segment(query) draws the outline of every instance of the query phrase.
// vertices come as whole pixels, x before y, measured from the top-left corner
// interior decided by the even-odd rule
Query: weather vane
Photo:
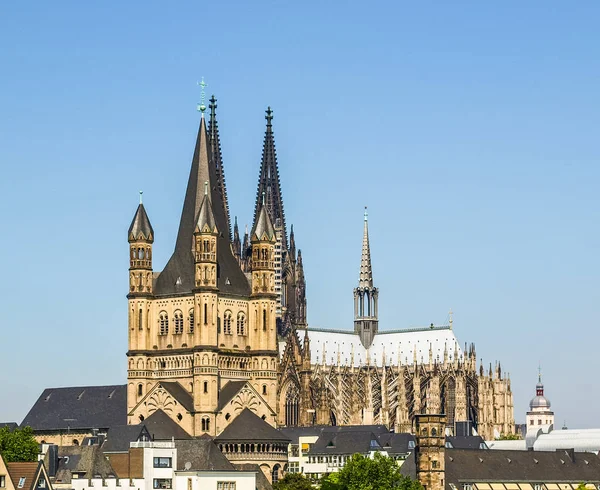
[[[201,80],[198,84],[201,88],[201,98],[200,102],[197,107],[197,110],[203,114],[204,113],[206,109],[205,100],[205,88],[207,85],[204,81],[204,80],[203,76]]]

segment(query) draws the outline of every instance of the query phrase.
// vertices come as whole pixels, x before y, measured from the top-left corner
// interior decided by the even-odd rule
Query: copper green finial
[[[201,82],[198,82],[198,84],[201,88],[201,100],[197,107],[197,110],[203,114],[204,113],[206,109],[205,100],[205,87],[208,85],[204,82],[204,78],[202,76]]]
[[[139,192],[139,203],[142,204],[143,204],[143,198],[142,200],[143,192],[141,189]]]

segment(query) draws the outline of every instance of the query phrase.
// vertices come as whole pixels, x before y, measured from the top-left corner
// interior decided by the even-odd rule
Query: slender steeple
[[[373,284],[371,260],[370,251],[368,229],[368,218],[367,207],[365,207],[364,216],[364,223],[363,240],[359,280],[359,288],[372,288]]]
[[[285,218],[278,167],[275,147],[274,136],[272,128],[273,111],[268,107],[265,118],[267,122],[263,148],[261,166],[259,176],[254,217],[255,222],[261,205],[263,193],[265,197],[265,204],[273,225],[277,229],[281,229],[282,237],[282,249],[287,251],[287,236]]]
[[[211,203],[214,222],[218,231],[217,244],[217,286],[220,291],[232,294],[246,295],[250,294],[250,286],[233,254],[228,232],[229,228],[225,202],[217,184],[218,180],[216,166],[212,164],[211,147],[204,116],[205,107],[203,100],[198,108],[202,113],[184,201],[174,253],[157,279],[154,291],[156,295],[190,292],[195,288],[194,247],[194,233],[205,193],[205,183],[208,182],[207,193]]]
[[[368,219],[367,208],[365,207],[362,251],[358,287],[354,289],[354,304],[355,326],[355,333],[359,334],[362,342],[365,348],[369,348],[374,338],[378,331],[378,289],[374,287],[373,281],[368,232]]]
[[[237,220],[237,216],[235,216],[234,220],[234,224],[233,243],[232,241],[234,255],[237,261],[241,264],[242,252],[242,248]]]
[[[213,164],[216,170],[214,185],[220,193],[224,208],[224,212],[228,235],[230,240],[232,239],[230,221],[230,215],[227,194],[222,155],[218,125],[216,117],[217,100],[213,94],[209,100],[210,118],[208,128]]]

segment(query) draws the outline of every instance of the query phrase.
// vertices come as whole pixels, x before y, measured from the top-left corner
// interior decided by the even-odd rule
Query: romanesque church
[[[354,325],[345,330],[312,329],[307,322],[306,284],[301,251],[297,250],[293,228],[288,233],[275,148],[272,110],[267,110],[265,135],[257,190],[253,227],[241,237],[236,219],[232,230],[216,111],[215,97],[210,100],[208,125],[203,106],[174,252],[162,271],[153,271],[152,253],[156,235],[141,201],[128,231],[129,250],[127,422],[135,424],[161,409],[191,435],[219,435],[246,407],[273,426],[384,424],[396,431],[411,432],[416,414],[445,414],[451,434],[476,429],[485,439],[514,431],[513,402],[509,379],[503,375],[499,364],[486,370],[478,364],[474,345],[462,348],[455,337],[451,317],[448,325],[409,329],[394,325],[378,325],[378,290],[373,283],[366,208],[363,220],[363,239],[358,284],[354,291]]]

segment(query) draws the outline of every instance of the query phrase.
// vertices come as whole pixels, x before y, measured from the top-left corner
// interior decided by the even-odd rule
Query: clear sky
[[[20,2],[0,5],[0,265],[0,345],[0,421],[20,421],[45,387],[125,383],[127,338],[126,309],[128,250],[126,233],[141,190],[155,232],[154,269],[162,269],[173,248],[199,118],[197,81],[204,76],[216,98],[231,209],[243,227],[252,217],[267,105],[271,105],[288,224],[293,223],[306,268],[309,324],[329,328],[352,328],[352,290],[358,280],[363,206],[368,205],[375,285],[380,288],[380,329],[443,323],[452,307],[456,334],[461,342],[474,342],[486,367],[498,359],[512,378],[516,421],[524,422],[528,401],[533,396],[539,361],[558,424],[574,427],[600,427],[596,353],[599,342],[600,94],[600,5],[597,1],[409,2]]]

